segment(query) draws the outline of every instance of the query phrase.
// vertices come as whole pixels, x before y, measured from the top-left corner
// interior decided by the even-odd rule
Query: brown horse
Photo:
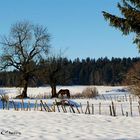
[[[63,89],[59,90],[59,92],[57,94],[58,98],[60,94],[63,99],[64,95],[66,95],[69,99],[70,97],[70,91],[67,89]]]

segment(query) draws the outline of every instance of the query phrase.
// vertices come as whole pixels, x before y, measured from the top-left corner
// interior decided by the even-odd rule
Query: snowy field
[[[123,89],[123,87],[117,86],[111,87],[113,86],[58,86],[57,89],[58,92],[61,89],[69,89],[71,94],[72,95],[80,93],[86,88],[89,87],[97,87],[98,90],[100,94],[107,94],[111,93],[111,94],[113,93],[114,95],[114,91],[115,93],[117,89]],[[39,94],[44,95],[42,94],[47,95],[51,95],[51,88],[49,87],[42,87],[30,88],[29,86],[27,93],[28,91],[28,95],[31,96],[37,95]],[[21,93],[22,89],[18,88],[7,88],[3,87],[5,88],[0,88],[0,94],[7,94],[11,97],[15,97],[17,95]]]
[[[70,112],[67,106],[67,113],[62,112],[55,111],[57,112],[52,112],[40,111],[40,107],[38,110],[34,111],[34,103],[31,110],[32,111],[16,111],[13,109],[8,110],[4,110],[0,109],[0,140],[14,140],[12,139],[22,140],[26,139],[33,140],[89,140],[139,140],[140,138],[139,132],[140,128],[140,115],[138,109],[138,99],[134,97],[130,100],[132,100],[133,113],[131,117],[131,110],[129,98],[129,93],[126,89],[126,87],[111,87],[97,86],[100,96],[95,99],[70,99],[78,104],[82,104],[83,113],[78,114],[78,112],[74,113]],[[28,94],[32,95],[43,94],[50,94],[50,88],[46,87],[41,87],[37,88],[28,88]],[[20,89],[12,88],[0,88],[0,94],[8,94],[11,99],[21,92]],[[57,87],[57,91],[61,88],[68,88],[72,94],[80,93],[87,87],[83,86],[74,86],[68,87]],[[110,116],[109,105],[111,105],[112,101],[114,102],[117,115],[116,117]],[[89,102],[91,114],[84,114],[87,106],[87,101]],[[54,99],[43,99],[43,102],[50,104],[54,102]],[[23,101],[27,104],[29,100],[33,104],[36,100],[32,99],[32,100],[27,99]],[[92,103],[94,106],[94,114],[92,114]],[[123,107],[124,116],[123,117],[121,107]],[[20,100],[13,100],[16,102],[20,102]],[[80,107],[77,108],[81,111]],[[127,113],[128,117],[125,117]]]

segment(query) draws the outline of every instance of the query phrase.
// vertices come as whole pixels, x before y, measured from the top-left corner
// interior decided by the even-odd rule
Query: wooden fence
[[[62,104],[64,103],[58,104],[59,103],[56,99],[52,104],[48,104],[47,101],[48,100],[35,100],[32,104],[30,100],[29,99],[27,103],[23,100],[22,100],[19,102],[13,101],[15,100],[9,101],[1,101],[2,104],[1,109],[6,110],[10,110],[12,109],[16,111],[33,111],[31,110],[38,111],[52,112],[69,113],[87,114],[96,115],[101,115],[120,116],[140,116],[140,101],[137,101],[139,100],[130,96],[126,98],[124,95],[125,100],[121,101],[121,102],[116,99],[116,100],[111,99],[109,102],[105,97],[104,100],[106,102],[102,102],[101,98],[99,101],[93,100],[89,100],[85,103],[79,103],[79,106],[70,104]]]

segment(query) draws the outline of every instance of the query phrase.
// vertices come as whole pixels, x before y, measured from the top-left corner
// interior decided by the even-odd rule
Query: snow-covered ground
[[[4,110],[0,109],[0,140],[14,140],[12,139],[22,140],[26,139],[33,140],[83,140],[127,140],[131,139],[132,140],[139,140],[140,138],[139,132],[140,128],[140,115],[138,109],[138,98],[132,98],[132,105],[133,113],[132,117],[130,114],[131,109],[129,99],[129,93],[126,89],[126,87],[116,87],[96,86],[99,92],[100,96],[95,99],[71,99],[75,102],[82,105],[83,113],[77,114],[79,113],[70,113],[69,107],[66,108],[68,113],[58,112],[59,111],[53,112],[39,111],[40,109],[39,107],[38,111],[34,111],[34,104],[32,105],[33,109],[30,111],[14,111],[14,109]],[[50,88],[46,87],[41,87],[37,88],[28,88],[28,94],[32,95],[43,94],[50,94]],[[20,90],[15,88],[0,88],[0,94],[8,94],[11,98],[20,93]],[[80,93],[87,87],[83,86],[68,86],[66,87],[57,87],[57,91],[61,88],[68,88],[72,94]],[[111,105],[112,101],[114,102],[116,111],[118,116],[114,117],[110,116],[109,105]],[[90,110],[92,113],[92,103],[94,106],[94,114],[84,114],[87,106],[87,100],[90,105]],[[44,99],[43,102],[50,104],[55,100],[53,99]],[[35,100],[30,100],[28,99],[23,101],[27,104],[29,100],[31,104],[35,102]],[[123,107],[124,116],[122,116],[122,112],[121,107]],[[22,102],[19,100],[15,100],[15,102]],[[125,116],[128,112],[128,117]],[[100,103],[100,109],[98,108]],[[80,106],[79,108],[80,112],[81,110]],[[101,111],[101,116],[100,114],[99,110]],[[37,101],[40,103],[40,100]]]
[[[0,111],[0,130],[3,134],[0,134],[0,139],[3,140],[11,140],[15,139],[20,140],[64,140],[117,140],[130,140],[128,139],[135,140],[139,140],[140,138],[139,132],[140,128],[140,118],[138,117],[114,117],[98,115],[90,115],[63,113],[52,113],[28,111],[29,112],[19,111]]]

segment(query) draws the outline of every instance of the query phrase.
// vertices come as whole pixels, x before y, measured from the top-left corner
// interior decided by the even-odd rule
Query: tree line
[[[35,73],[30,76],[29,82],[29,86],[33,87],[36,86],[40,86],[49,85],[53,87],[54,84],[54,88],[57,85],[122,85],[128,71],[135,63],[140,62],[140,58],[115,58],[109,59],[106,57],[97,59],[97,60],[89,58],[83,59],[81,60],[78,58],[72,61],[73,60],[69,60],[66,58],[57,58],[53,57],[55,58],[49,58],[46,60],[42,60],[35,66],[39,68],[38,69]],[[9,86],[7,87],[17,86],[15,87],[21,86],[20,82],[22,77],[21,76],[20,72],[16,70],[12,70],[14,71],[6,71],[0,72],[0,86]]]

